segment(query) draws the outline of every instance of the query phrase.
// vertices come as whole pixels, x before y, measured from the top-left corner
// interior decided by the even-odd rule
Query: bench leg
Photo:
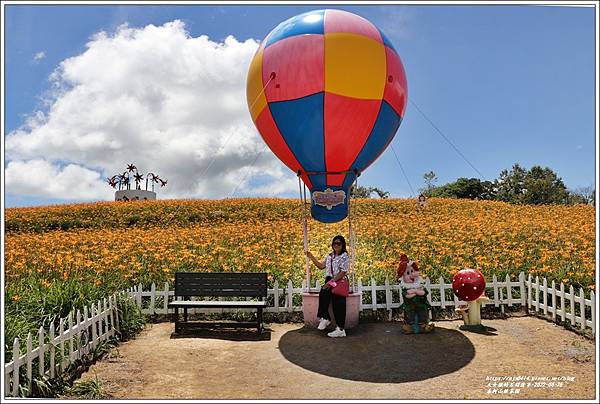
[[[175,333],[178,333],[179,331],[178,322],[179,324],[179,318],[178,307],[175,307],[174,309],[173,316],[173,320],[175,324]]]
[[[262,316],[263,308],[261,307],[258,308],[257,317],[257,330],[260,335],[262,332]]]
[[[184,322],[188,322],[188,315],[187,308],[184,308]]]

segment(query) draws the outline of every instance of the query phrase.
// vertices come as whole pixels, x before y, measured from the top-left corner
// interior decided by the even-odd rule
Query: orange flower
[[[11,299],[14,301],[18,301],[22,299],[21,298],[19,295],[13,295]]]

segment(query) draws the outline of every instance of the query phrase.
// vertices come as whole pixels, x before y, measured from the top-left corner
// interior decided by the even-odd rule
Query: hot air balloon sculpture
[[[251,62],[247,82],[247,99],[252,119],[267,145],[282,162],[301,177],[311,193],[311,215],[317,220],[328,223],[338,222],[348,215],[349,189],[356,177],[375,161],[392,140],[404,116],[407,99],[407,86],[405,72],[397,51],[381,30],[364,18],[345,11],[328,9],[308,12],[291,18],[278,25],[262,42]]]
[[[392,140],[403,118],[407,100],[407,82],[401,59],[391,42],[374,24],[362,17],[342,10],[327,9],[310,11],[293,17],[281,23],[270,32],[261,43],[250,64],[247,81],[247,100],[251,117],[262,137],[275,155],[300,178],[310,192],[310,210],[312,218],[325,223],[339,222],[348,216],[350,198],[349,189],[359,175],[379,157]],[[307,288],[310,281],[307,257]]]

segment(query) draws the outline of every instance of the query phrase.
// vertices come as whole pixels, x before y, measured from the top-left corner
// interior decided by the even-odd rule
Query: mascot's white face
[[[414,260],[413,262],[412,260],[408,262],[406,270],[403,275],[403,279],[405,283],[413,283],[417,281],[419,277],[419,271],[415,269]]]

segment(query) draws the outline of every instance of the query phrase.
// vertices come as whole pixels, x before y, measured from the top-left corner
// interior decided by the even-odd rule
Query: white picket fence
[[[78,310],[74,319],[71,313],[67,319],[60,319],[59,331],[52,324],[47,335],[41,326],[38,335],[39,346],[32,350],[32,334],[27,336],[27,351],[21,355],[19,339],[15,339],[13,345],[13,360],[4,366],[5,382],[4,386],[5,396],[19,396],[19,369],[26,365],[26,382],[30,392],[34,373],[52,378],[59,372],[63,372],[70,364],[97,347],[98,343],[115,335],[119,330],[119,319],[115,295],[91,305],[91,310],[85,307],[82,315]],[[520,306],[529,312],[564,324],[568,321],[572,327],[589,328],[595,335],[596,325],[595,295],[593,290],[587,299],[582,288],[577,295],[572,285],[566,293],[564,283],[557,290],[554,280],[549,287],[546,278],[533,280],[530,274],[526,280],[524,273],[520,273],[517,281],[512,281],[508,275],[503,282],[498,281],[495,274],[486,286],[486,295],[491,299],[486,305],[494,305],[503,311],[505,307]],[[391,319],[392,309],[400,307],[403,302],[400,284],[390,284],[387,278],[383,285],[377,285],[373,278],[367,286],[359,279],[355,291],[361,293],[360,311],[386,309]],[[168,301],[173,300],[174,292],[166,282],[162,290],[157,290],[154,283],[149,291],[142,291],[142,285],[135,286],[122,293],[134,299],[144,314],[169,314]],[[295,289],[290,281],[282,288],[276,280],[273,288],[268,289],[267,300],[273,304],[265,308],[266,312],[278,313],[302,311],[301,293],[306,292],[305,283]],[[457,299],[452,290],[452,284],[446,284],[441,276],[435,285],[426,278],[425,285],[429,292],[428,297],[431,306],[443,309],[456,307],[467,303]],[[189,313],[208,313],[250,310],[246,309],[190,309]],[[318,292],[320,285],[317,281],[311,291]],[[45,369],[47,357],[50,367]]]
[[[521,272],[516,280],[512,281],[507,274],[504,281],[499,281],[494,274],[490,283],[486,284],[486,294],[491,300],[484,305],[494,305],[504,312],[505,307],[519,306],[537,314],[549,317],[549,312],[553,321],[569,319],[572,326],[579,325],[581,329],[590,328],[594,335],[596,326],[595,295],[592,290],[589,299],[585,298],[583,289],[576,295],[572,285],[567,293],[562,283],[557,291],[554,282],[548,288],[546,278],[533,280],[530,274],[526,280],[525,274]],[[403,302],[400,284],[392,284],[386,279],[383,285],[377,285],[374,278],[365,286],[360,278],[355,290],[362,294],[360,311],[384,309],[388,311],[388,316],[391,320],[392,309],[399,308]],[[272,302],[264,311],[274,313],[302,311],[302,303],[301,294],[307,290],[304,281],[300,287],[294,287],[291,280],[282,288],[276,280],[273,287],[268,289],[267,301]],[[158,290],[153,282],[149,291],[143,291],[141,285],[136,286],[130,291],[143,313],[151,315],[173,313],[168,308],[168,302],[173,299],[174,291],[169,289],[169,284],[165,283],[163,288]],[[427,278],[424,286],[429,290],[428,299],[431,306],[443,309],[455,307],[468,303],[458,299],[452,291],[452,284],[446,284],[441,276],[435,285]],[[189,309],[189,313],[205,313],[247,311],[251,309],[196,309]],[[311,291],[318,292],[320,285],[317,281]]]
[[[57,331],[52,323],[47,334],[42,326],[38,332],[38,346],[32,349],[32,336],[30,332],[26,341],[26,352],[21,355],[19,338],[15,338],[13,345],[13,357],[12,361],[4,365],[4,397],[18,397],[20,385],[27,385],[27,391],[31,391],[34,376],[45,376],[52,378],[65,371],[72,362],[81,358],[95,349],[101,341],[105,341],[119,332],[119,321],[116,294],[95,303],[89,308],[84,306],[83,315],[79,309],[74,316],[71,312],[66,319],[61,317]],[[26,366],[26,380],[20,380],[20,370],[22,366]],[[47,369],[45,360],[49,360]]]

